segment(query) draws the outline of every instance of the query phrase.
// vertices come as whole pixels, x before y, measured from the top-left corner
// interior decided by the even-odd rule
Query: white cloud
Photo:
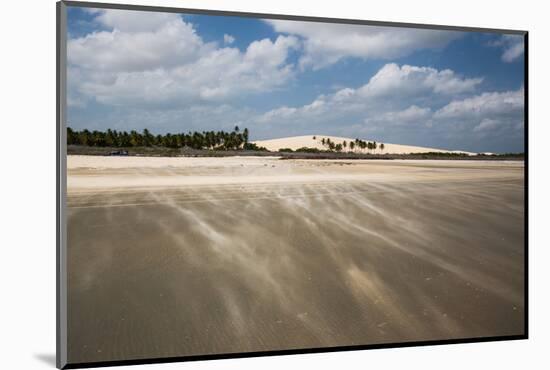
[[[157,29],[137,32],[120,30],[116,28],[111,31],[101,31],[92,33],[80,38],[68,40],[68,62],[72,65],[96,71],[115,72],[126,72],[141,71],[159,68],[172,68],[182,63],[186,63],[195,60],[213,49],[213,45],[204,43],[196,34],[192,26],[184,22],[178,17],[160,25]]]
[[[366,117],[370,122],[383,120],[390,121],[400,120],[407,122],[415,118],[419,119],[431,112],[429,108],[422,108],[415,104],[432,104],[443,99],[446,103],[449,97],[461,96],[465,93],[474,91],[481,82],[482,78],[465,78],[458,76],[451,70],[439,70],[432,68],[405,65],[401,66],[391,63],[385,65],[370,79],[368,83],[356,89],[350,88],[343,88],[330,95],[320,95],[311,103],[298,108],[286,107],[277,108],[264,114],[257,119],[261,122],[270,122],[296,120],[306,121],[314,116],[324,115],[324,119],[337,116],[370,112],[376,112],[376,118]]]
[[[481,137],[491,137],[493,141],[503,137],[513,138],[517,136],[518,140],[516,147],[521,145],[521,138],[524,120],[524,90],[522,86],[520,89],[514,91],[494,92],[487,92],[467,98],[452,101],[434,113],[433,118],[433,122],[443,127],[452,127],[461,130],[463,136],[467,137],[471,131]]]
[[[256,119],[260,122],[271,122],[275,120],[284,119],[290,117],[298,111],[298,110],[299,109],[290,107],[285,106],[278,108],[269,111],[265,113]]]
[[[434,117],[440,119],[462,119],[476,117],[483,117],[489,115],[500,115],[523,114],[524,104],[524,90],[523,87],[515,91],[497,92],[487,92],[460,100],[454,100],[434,113]]]
[[[133,11],[113,9],[106,10],[96,9],[88,9],[88,12],[95,15],[94,21],[105,27],[125,32],[143,32],[154,31],[161,28],[166,24],[176,22],[181,20],[181,16],[173,13],[149,12],[143,11]]]
[[[67,106],[70,107],[77,108],[81,108],[85,107],[85,103],[83,99],[76,97],[75,97],[68,95],[67,98]]]
[[[235,39],[232,35],[226,34],[225,33],[223,37],[224,43],[225,44],[232,44],[235,40]]]
[[[523,128],[523,90],[500,92],[480,92],[483,79],[477,76],[462,76],[449,69],[440,70],[424,66],[386,64],[363,86],[353,88],[342,86],[299,106],[281,106],[264,113],[235,104],[242,96],[267,92],[286,87],[298,71],[289,56],[295,50],[300,50],[299,63],[305,68],[320,68],[347,57],[384,59],[400,57],[420,49],[441,48],[460,35],[454,32],[339,25],[301,22],[269,21],[276,29],[285,34],[273,39],[256,40],[242,50],[232,46],[235,38],[227,33],[219,42],[206,43],[196,32],[194,26],[178,15],[149,13],[95,10],[92,14],[102,29],[82,37],[70,39],[68,46],[68,102],[72,121],[82,120],[81,127],[104,128],[106,124],[118,129],[141,129],[146,127],[158,132],[220,128],[231,129],[235,123],[248,127],[256,138],[303,134],[311,132],[355,137],[359,135],[379,141],[468,149],[460,144],[487,135],[493,138],[515,130],[513,135],[508,135],[504,147],[513,147]],[[516,41],[502,38],[503,59],[515,60],[522,54]],[[114,107],[95,110],[83,108],[91,100]]]
[[[298,41],[295,37],[289,36],[279,36],[274,43],[268,39],[261,40],[252,42],[248,47],[244,56],[245,60],[253,63],[255,65],[246,67],[256,67],[260,69],[267,67],[267,68],[279,66],[284,63],[287,57],[289,49],[295,49],[299,46]]]
[[[366,96],[378,96],[391,94],[408,95],[418,95],[419,93],[452,94],[456,94],[473,91],[484,80],[481,78],[462,78],[456,75],[452,70],[446,69],[440,71],[436,69],[428,67],[421,67],[406,65],[400,66],[394,63],[390,63],[381,68],[370,80],[368,84],[359,89],[359,93]]]
[[[524,53],[524,37],[520,35],[503,35],[497,40],[489,44],[492,46],[503,48],[502,61],[509,63],[519,60]]]
[[[524,104],[523,88],[514,91],[494,92],[477,92],[481,79],[459,77],[452,71],[413,66],[399,66],[388,63],[377,72],[368,83],[358,88],[343,88],[332,94],[320,95],[310,103],[297,107],[283,106],[260,115],[246,124],[255,124],[254,131],[264,132],[289,131],[299,134],[306,132],[333,134],[352,136],[359,135],[379,141],[422,145],[455,149],[471,149],[475,147],[490,150],[496,150],[479,141],[484,134],[517,151],[521,151]]]
[[[524,52],[524,46],[523,42],[518,42],[508,46],[508,47],[504,52],[502,56],[503,61],[508,62],[512,62],[519,59],[523,54]]]
[[[69,40],[68,45],[69,76],[71,92],[74,96],[86,96],[105,104],[118,105],[155,105],[172,106],[189,102],[219,100],[254,92],[269,91],[284,85],[294,74],[294,66],[287,62],[289,51],[300,46],[295,36],[280,36],[274,41],[267,39],[252,42],[244,52],[232,47],[219,47],[214,43],[205,43],[195,31],[192,24],[184,22],[180,15],[152,13],[152,19],[143,16],[149,14],[136,11],[101,10],[94,13],[97,21],[111,29],[91,33],[86,36]]]
[[[474,131],[478,132],[479,131],[484,131],[491,130],[497,127],[498,127],[499,123],[497,120],[488,118],[484,118],[475,128],[474,126]]]
[[[393,111],[382,113],[381,115],[365,119],[365,123],[368,125],[373,124],[396,125],[417,124],[427,124],[433,114],[429,107],[419,107],[415,105],[412,105],[403,110],[393,112]]]
[[[439,49],[444,47],[451,41],[461,36],[459,32],[371,26],[313,22],[303,22],[284,20],[266,20],[277,32],[296,35],[304,39],[305,54],[300,58],[300,64],[303,68],[307,67],[320,68],[333,64],[345,57],[355,57],[365,59],[389,59],[405,56],[416,50],[425,49]]]

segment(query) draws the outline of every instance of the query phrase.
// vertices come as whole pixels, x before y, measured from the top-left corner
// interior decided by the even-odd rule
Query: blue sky
[[[333,135],[395,143],[484,152],[523,152],[524,80],[523,40],[521,36],[288,21],[236,17],[158,13],[118,10],[105,10],[68,7],[68,125],[74,128],[132,130],[148,129],[155,133],[213,130],[229,130],[236,125],[249,128],[252,140],[299,135]]]

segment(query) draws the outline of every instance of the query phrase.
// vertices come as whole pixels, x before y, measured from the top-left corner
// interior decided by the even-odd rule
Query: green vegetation
[[[245,150],[254,151],[268,151],[267,148],[259,146],[254,143],[250,143],[248,142],[243,145],[243,149]]]
[[[414,153],[417,155],[428,156],[447,157],[465,157],[469,156],[469,155],[465,153],[455,152],[425,152],[421,153]]]
[[[309,153],[318,153],[322,152],[318,149],[316,148],[303,147],[296,149],[296,152]]]
[[[362,140],[357,138],[353,141],[348,142],[345,140],[341,143],[335,143],[329,138],[322,138],[321,143],[329,152],[333,151],[340,152],[355,152],[356,149],[375,151],[378,147],[382,152],[384,149],[384,144],[379,144],[379,145],[375,142],[370,142]]]
[[[169,156],[221,156],[244,155],[268,156],[273,154],[264,147],[248,142],[249,132],[247,128],[242,131],[236,126],[232,132],[218,131],[206,131],[175,134],[153,135],[149,130],[145,129],[140,133],[134,130],[129,132],[113,130],[101,131],[92,131],[85,129],[80,132],[67,127],[67,134],[68,154],[93,155],[115,155],[118,151],[126,155]],[[430,152],[410,154],[394,154],[384,153],[385,147],[383,143],[369,142],[358,139],[336,143],[329,138],[312,137],[321,143],[326,149],[303,147],[293,150],[289,148],[282,148],[278,150],[282,159],[301,158],[318,159],[445,159],[490,160],[524,160],[524,153],[480,154],[472,156],[465,153],[455,152]],[[357,148],[370,152],[357,151]]]
[[[105,132],[96,130],[92,131],[87,130],[77,131],[67,127],[67,145],[78,145],[96,147],[108,147],[121,148],[144,147],[182,148],[220,150],[245,150],[266,151],[267,149],[248,142],[249,132],[247,127],[241,132],[237,125],[232,132],[218,131],[212,131],[194,132],[174,134],[168,133],[164,135],[153,135],[148,129],[144,129],[141,133],[134,130],[129,132],[113,130],[109,129]]]

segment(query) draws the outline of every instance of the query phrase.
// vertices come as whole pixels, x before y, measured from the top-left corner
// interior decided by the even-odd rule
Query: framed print
[[[65,1],[58,3],[57,118],[58,159],[57,260],[57,364],[59,368],[117,365],[520,339],[527,339],[527,172],[528,32],[402,23]]]

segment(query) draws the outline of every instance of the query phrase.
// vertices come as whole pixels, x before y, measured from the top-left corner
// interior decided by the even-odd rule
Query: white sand
[[[307,136],[298,136],[275,139],[254,141],[255,144],[266,148],[271,151],[277,151],[282,148],[289,148],[293,150],[304,147],[312,148],[316,148],[320,150],[325,150],[328,148],[321,143],[322,138],[329,139],[336,144],[342,144],[345,140],[348,144],[355,140],[351,138],[321,135],[305,135]],[[452,153],[465,153],[471,155],[475,155],[475,153],[460,151],[453,151],[433,148],[386,143],[385,142],[383,152],[379,147],[379,143],[377,143],[378,147],[376,150],[372,150],[355,148],[352,152],[361,153],[392,154],[399,154],[422,153],[431,152]],[[349,146],[343,151],[350,151]],[[312,139],[315,136],[316,140]],[[367,141],[374,141],[372,140],[364,140]]]
[[[67,169],[89,168],[96,169],[118,169],[141,168],[178,168],[201,167],[216,167],[223,166],[224,168],[241,166],[245,161],[247,165],[262,165],[270,161],[278,161],[280,157],[257,157],[251,156],[241,157],[237,156],[227,157],[157,157],[135,156],[99,156],[77,155],[68,155]]]
[[[389,161],[369,160],[281,160],[276,157],[218,157],[214,158],[194,157],[120,157],[98,156],[76,156],[70,155],[67,162],[68,178],[68,193],[73,193],[121,190],[133,191],[147,189],[194,186],[237,185],[330,183],[337,182],[351,183],[356,182],[383,183],[421,181],[431,181],[441,178],[459,180],[479,178],[499,178],[504,175],[497,169],[523,171],[523,162],[486,161],[426,160],[395,160]],[[487,171],[488,167],[494,171]]]

